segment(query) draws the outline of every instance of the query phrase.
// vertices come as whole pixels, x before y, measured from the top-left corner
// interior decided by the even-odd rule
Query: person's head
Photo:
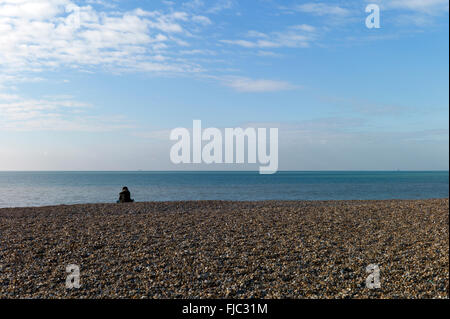
[[[122,191],[128,191],[128,188],[126,186],[122,188]]]

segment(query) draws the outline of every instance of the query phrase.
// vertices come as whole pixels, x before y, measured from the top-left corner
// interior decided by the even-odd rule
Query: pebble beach
[[[205,201],[179,202],[148,202],[124,204],[92,204],[0,209],[0,298],[245,298],[449,298],[449,206],[448,199],[425,200],[341,201],[271,201],[249,202]],[[78,265],[80,270],[80,288],[66,289],[67,265]],[[366,287],[367,265],[379,266],[380,288],[370,289]]]

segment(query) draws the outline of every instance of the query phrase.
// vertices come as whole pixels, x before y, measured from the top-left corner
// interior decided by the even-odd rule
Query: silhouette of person
[[[118,199],[117,203],[127,203],[134,202],[133,198],[132,200],[130,192],[127,187],[123,187],[122,192],[120,192],[119,197],[119,201]]]

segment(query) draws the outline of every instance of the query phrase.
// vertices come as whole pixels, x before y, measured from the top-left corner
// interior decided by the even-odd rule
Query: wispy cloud
[[[395,142],[428,141],[433,142],[448,141],[449,128],[435,129],[413,130],[396,131],[392,130],[374,132],[367,129],[367,119],[356,117],[326,117],[303,121],[248,123],[241,125],[243,127],[274,127],[278,128],[283,141],[289,143],[298,143],[314,145],[348,143],[349,147],[353,143],[384,144],[386,141]]]
[[[0,131],[78,131],[91,132],[108,131],[132,127],[125,119],[114,116],[94,116],[89,114],[88,110],[93,107],[90,104],[78,101],[69,96],[50,96],[40,99],[35,99],[25,98],[15,94],[0,93]]]
[[[136,137],[161,141],[167,142],[169,139],[171,131],[170,129],[166,129],[164,130],[158,130],[136,131],[131,133],[131,135]]]
[[[232,0],[218,0],[214,5],[207,10],[208,13],[218,13],[224,10],[231,9],[234,5],[234,1]]]
[[[205,3],[201,0],[189,0],[191,1],[184,2],[183,1],[182,6],[189,9],[197,10],[203,7],[204,7]]]
[[[14,94],[10,94],[2,93],[0,91],[0,101],[8,101],[15,100],[19,99],[19,96]]]
[[[366,0],[366,2],[374,2],[379,4],[384,12],[390,12],[392,15],[391,19],[396,25],[406,26],[425,27],[434,25],[439,17],[448,14],[449,8],[449,4],[448,0],[370,0]]]
[[[448,12],[449,8],[449,0],[392,0],[390,1],[382,1],[386,8],[391,9],[403,9],[425,13],[432,14]]]
[[[217,0],[213,1],[193,0],[188,1],[184,2],[180,5],[184,8],[191,11],[196,12],[202,11],[208,14],[218,14],[222,11],[226,10],[231,9],[235,6],[234,0]]]
[[[230,39],[221,40],[222,43],[235,45],[247,48],[257,48],[261,49],[274,48],[280,48],[284,47],[291,48],[302,48],[309,47],[311,42],[312,42],[317,38],[316,33],[316,28],[309,25],[303,24],[301,25],[295,25],[288,28],[283,31],[279,32],[264,33],[256,31],[249,31],[247,34],[245,39],[240,39],[228,40]]]
[[[205,26],[212,24],[212,22],[208,17],[204,16],[193,16],[191,20],[202,25],[206,25]]]
[[[232,78],[224,79],[223,82],[226,86],[230,87],[239,92],[249,92],[253,93],[270,92],[284,91],[289,90],[299,89],[301,87],[288,83],[290,82],[272,80],[262,79],[253,79],[241,77]]]
[[[311,3],[306,3],[293,6],[293,10],[306,13],[309,13],[320,16],[330,15],[335,16],[346,16],[350,15],[350,10],[340,6],[317,2],[309,2]]]
[[[101,0],[85,0],[85,1],[87,4],[98,5],[108,8],[116,8],[117,6],[117,4],[110,0],[111,1]]]

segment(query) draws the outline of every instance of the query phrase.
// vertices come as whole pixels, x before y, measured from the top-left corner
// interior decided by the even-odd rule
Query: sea
[[[20,207],[88,203],[115,203],[123,186],[128,186],[135,201],[233,200],[244,201],[271,200],[369,200],[449,198],[449,171],[280,171],[272,175],[261,175],[257,172],[228,171],[178,172],[179,171],[149,172],[145,171],[123,172],[92,171],[86,172],[74,171],[42,172],[0,172],[0,207]]]

